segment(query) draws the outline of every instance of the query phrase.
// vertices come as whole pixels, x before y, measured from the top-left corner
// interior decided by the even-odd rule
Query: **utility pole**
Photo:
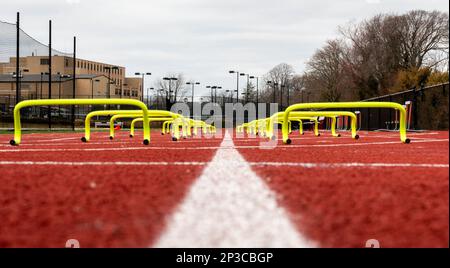
[[[76,38],[74,35],[73,40],[73,66],[72,85],[72,98],[75,99],[76,97]],[[72,105],[72,115],[71,113],[72,121],[72,129],[74,132],[75,128],[75,107],[76,106]]]
[[[48,67],[49,73],[48,87],[49,99],[53,98],[52,97],[51,87],[52,83],[52,22],[53,21],[49,20],[49,56],[48,63],[49,69]],[[51,106],[48,106],[48,121],[49,129],[51,129]]]
[[[21,13],[17,12],[16,33],[17,37],[16,35],[16,106],[20,101],[21,94],[20,81],[20,14]]]

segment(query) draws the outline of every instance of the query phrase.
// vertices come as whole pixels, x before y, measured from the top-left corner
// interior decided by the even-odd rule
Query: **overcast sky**
[[[264,74],[274,66],[283,62],[290,64],[294,67],[297,73],[301,73],[308,58],[329,39],[337,36],[337,26],[360,21],[378,13],[403,13],[413,9],[449,11],[447,0],[311,0],[147,0],[15,0],[2,2],[0,10],[0,21],[15,22],[16,11],[21,11],[21,28],[36,39],[46,44],[48,39],[48,20],[53,19],[53,45],[55,49],[72,52],[72,38],[75,34],[78,39],[78,56],[82,58],[125,66],[130,76],[136,71],[152,72],[154,75],[146,80],[146,87],[152,86],[155,79],[169,73],[181,72],[189,79],[194,79],[202,83],[202,88],[207,85],[220,85],[226,88],[235,88],[235,76],[228,74],[228,70],[233,69],[259,76]]]

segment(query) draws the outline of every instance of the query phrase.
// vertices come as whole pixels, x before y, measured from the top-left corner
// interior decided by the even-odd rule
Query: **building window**
[[[49,65],[50,62],[48,58],[41,58],[40,60],[40,64],[43,65]]]
[[[65,59],[65,67],[69,67],[69,60],[67,59]]]

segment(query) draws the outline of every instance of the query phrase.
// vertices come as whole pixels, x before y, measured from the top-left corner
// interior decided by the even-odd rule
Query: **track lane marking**
[[[362,167],[380,168],[389,167],[402,167],[425,168],[449,168],[449,164],[438,164],[416,163],[369,163],[355,162],[333,163],[285,162],[248,162],[248,165],[260,167],[279,166],[311,168],[339,168]],[[180,162],[158,161],[147,162],[133,161],[108,161],[104,162],[96,161],[86,161],[82,162],[68,161],[0,161],[0,165],[40,165],[59,166],[57,165],[66,166],[172,166],[170,165],[179,166],[205,166],[210,162],[196,162],[192,161],[188,162]]]
[[[116,148],[118,147],[106,148],[60,148],[44,149],[46,148],[38,149],[0,149],[0,153],[3,152],[55,152],[78,151],[110,151],[133,150],[207,150],[226,149],[226,147],[215,146],[193,147],[159,147],[150,145],[146,147],[145,146],[139,147],[124,147]],[[355,143],[333,144],[321,144],[297,145],[293,144],[289,145],[278,145],[275,147],[268,146],[267,149],[280,148],[304,148],[327,147],[337,147],[356,146],[377,145],[398,144],[401,142],[397,141],[392,141],[390,142],[366,142],[368,143],[361,142]],[[413,144],[420,143],[449,142],[449,139],[432,139],[428,140],[413,140],[412,142]],[[233,148],[244,149],[263,149],[266,147],[257,145],[253,146],[233,146],[228,149],[235,149]],[[412,146],[410,145],[403,145],[406,146]]]
[[[227,132],[220,148],[216,152],[215,156],[192,186],[184,201],[171,217],[166,230],[162,234],[158,241],[152,246],[157,247],[221,247],[315,247],[314,243],[304,238],[296,229],[289,219],[284,209],[278,206],[275,195],[262,180],[252,170],[250,166],[233,146],[233,141]]]

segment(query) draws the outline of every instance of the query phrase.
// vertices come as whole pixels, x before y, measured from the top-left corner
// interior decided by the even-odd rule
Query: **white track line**
[[[355,162],[349,163],[309,163],[287,162],[251,162],[250,165],[255,166],[261,167],[272,166],[279,167],[277,166],[290,167],[315,168],[341,168],[364,167],[375,168],[396,167],[403,167],[426,168],[449,168],[449,164],[438,164],[406,163],[359,163]]]
[[[277,205],[276,196],[252,170],[248,163],[243,158],[236,149],[228,150],[218,149],[213,159],[205,169],[203,173],[192,186],[184,201],[171,218],[166,230],[154,246],[159,247],[246,247],[312,247],[316,245],[301,236],[290,221],[285,211]],[[224,137],[221,147],[233,148],[233,142],[228,133]]]
[[[248,162],[249,166],[264,167],[269,167],[273,166],[278,167],[289,167],[312,168],[356,168],[360,167],[369,168],[400,167],[423,168],[449,168],[449,164],[436,164],[414,163],[363,163],[359,162],[343,163],[317,163],[295,162]],[[208,162],[181,162],[155,161],[151,162],[129,161],[105,161],[107,162],[91,161],[78,162],[72,161],[0,161],[0,165],[27,165],[60,166],[204,166],[208,164]]]
[[[99,148],[55,148],[47,149],[43,148],[31,149],[26,149],[20,148],[14,149],[0,149],[0,153],[3,152],[56,152],[91,151],[112,151],[145,150],[207,150],[226,149],[226,147],[210,146],[212,147],[176,147],[178,146],[170,147],[155,147],[151,146],[133,147],[121,147]],[[389,142],[359,142],[343,144],[320,144],[298,145],[293,144],[289,145],[279,145],[275,147],[267,146],[268,149],[285,148],[304,148],[327,147],[340,147],[355,146],[378,145],[396,144],[400,144],[400,141],[393,141]],[[413,144],[420,143],[443,142],[449,142],[449,139],[432,139],[428,140],[413,140],[412,142]],[[235,146],[228,148],[231,149],[237,148],[242,149],[263,149],[267,147],[256,145],[254,146]],[[406,146],[411,146],[409,145],[403,145]]]
[[[179,166],[202,166],[208,164],[205,162],[167,162],[163,161],[159,162],[140,162],[136,161],[128,162],[124,161],[104,162],[94,162],[96,161],[88,162],[79,162],[57,161],[0,161],[0,165],[39,165],[62,166],[172,166],[170,165]]]

